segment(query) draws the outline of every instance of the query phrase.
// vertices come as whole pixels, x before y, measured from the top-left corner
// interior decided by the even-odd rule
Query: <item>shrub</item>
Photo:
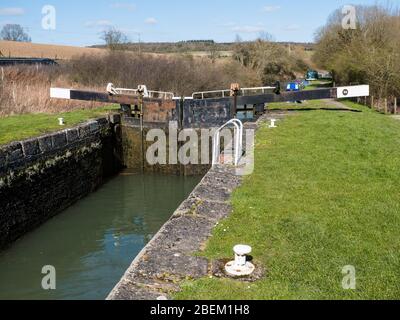
[[[177,94],[190,95],[196,91],[213,90],[218,89],[229,88],[230,83],[237,81],[244,85],[254,85],[254,78],[251,72],[236,62],[230,62],[225,64],[219,63],[213,63],[210,59],[206,58],[196,59],[191,56],[185,55],[170,57],[155,55],[141,55],[128,52],[111,52],[104,56],[82,56],[74,58],[66,67],[67,73],[72,81],[81,84],[91,86],[101,86],[105,87],[109,81],[120,87],[134,88],[143,83],[153,90],[167,91],[171,91]]]
[[[330,17],[326,25],[319,30],[316,35],[317,44],[314,59],[319,66],[328,70],[332,70],[335,75],[335,81],[341,84],[360,83],[370,83],[372,94],[379,97],[400,96],[400,16],[397,10],[379,6],[358,6],[356,10],[357,14],[357,30],[344,30],[341,25],[342,16],[339,10],[335,11]]]
[[[24,67],[3,67],[4,80],[0,84],[0,116],[15,114],[35,112],[62,112],[84,107],[89,108],[97,107],[103,104],[79,101],[50,99],[49,94],[50,87],[68,87],[105,92],[107,83],[112,82],[118,87],[135,88],[140,84],[145,84],[150,90],[171,91],[178,95],[190,95],[196,91],[200,91],[230,88],[230,83],[239,82],[243,86],[251,86],[260,84],[258,79],[254,72],[244,67],[236,61],[220,62],[213,63],[209,58],[199,59],[186,55],[171,57],[144,54],[140,55],[129,52],[117,51],[110,51],[106,54],[100,56],[78,56],[58,66]]]
[[[270,36],[264,34],[263,38],[253,42],[238,42],[235,47],[234,58],[244,66],[253,69],[261,80],[264,85],[270,85],[274,83],[278,80],[283,81],[291,80],[296,77],[295,72],[304,74],[308,68],[307,64],[303,60],[291,56],[284,46],[281,45],[272,41]]]

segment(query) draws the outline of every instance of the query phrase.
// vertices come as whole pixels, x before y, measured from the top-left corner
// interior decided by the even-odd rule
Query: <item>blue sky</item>
[[[194,39],[213,39],[218,42],[233,41],[237,33],[245,40],[253,40],[263,31],[272,34],[277,41],[297,41],[301,42],[312,41],[315,30],[326,22],[327,18],[332,11],[346,4],[371,4],[380,3],[387,4],[389,1],[365,0],[328,0],[278,1],[256,0],[239,1],[235,0],[134,0],[130,1],[98,0],[71,0],[67,1],[55,0],[33,0],[29,1],[15,0],[0,0],[0,26],[9,23],[19,23],[28,30],[33,42],[39,43],[60,44],[84,46],[101,43],[99,32],[112,25],[125,32],[131,41],[136,42],[140,36],[142,41],[149,42],[176,41]],[[56,10],[56,30],[42,30],[42,9],[43,5],[53,5]],[[390,4],[399,5],[400,0],[391,0]]]

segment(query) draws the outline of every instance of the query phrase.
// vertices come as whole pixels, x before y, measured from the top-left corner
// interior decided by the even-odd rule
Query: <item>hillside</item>
[[[0,40],[0,56],[9,57],[23,57],[42,58],[59,59],[63,60],[70,59],[74,56],[85,54],[90,55],[100,55],[106,52],[105,46],[82,47],[28,43],[8,41],[4,41]],[[195,57],[201,58],[213,55],[217,58],[222,58],[222,61],[232,55],[234,47],[234,43],[189,43],[181,42],[179,43],[140,43],[142,44],[132,43],[127,45],[126,50],[132,52],[140,52],[157,56],[161,55],[174,56],[177,54],[189,54]],[[309,66],[314,67],[311,57],[313,52],[313,44],[304,43],[290,43],[291,50],[296,56],[306,62]],[[288,47],[289,43],[279,43],[283,46]]]
[[[106,50],[99,48],[89,48],[69,46],[28,43],[9,41],[0,41],[0,51],[3,56],[8,57],[8,56],[15,57],[29,57],[40,58],[63,59],[69,59],[74,56],[84,54],[96,55],[103,54]]]

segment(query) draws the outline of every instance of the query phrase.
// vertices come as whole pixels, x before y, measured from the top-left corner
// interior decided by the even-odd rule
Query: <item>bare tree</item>
[[[11,41],[26,42],[31,42],[31,38],[29,36],[20,25],[16,24],[6,24],[3,28],[0,33],[0,38],[3,40]]]
[[[380,6],[357,6],[357,30],[344,30],[341,25],[342,16],[340,10],[335,11],[328,20],[327,24],[316,33],[316,47],[314,60],[320,67],[334,72],[336,80],[341,84],[358,83],[370,83],[372,93],[379,98],[385,98],[389,96],[398,96],[400,92],[400,37],[398,31],[400,27],[400,14],[398,10]]]
[[[218,58],[219,54],[219,52],[218,52],[215,44],[212,44],[209,51],[209,55],[208,55],[212,62],[213,63],[215,63],[217,58]]]
[[[295,72],[305,72],[307,68],[304,63],[300,64],[301,60],[292,59],[285,48],[281,45],[273,41],[273,37],[267,33],[263,32],[256,41],[235,43],[233,58],[239,62],[245,67],[249,68],[255,71],[264,85],[270,85],[278,80],[285,81],[295,78]]]
[[[106,43],[107,47],[111,50],[119,50],[124,49],[124,45],[128,42],[128,39],[126,35],[121,31],[113,27],[110,28],[106,30],[104,30],[101,34],[101,39]]]

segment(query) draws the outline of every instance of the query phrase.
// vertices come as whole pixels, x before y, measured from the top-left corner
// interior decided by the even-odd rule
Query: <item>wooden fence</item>
[[[357,102],[364,105],[369,107],[372,109],[385,114],[400,114],[400,109],[398,105],[398,101],[400,101],[400,98],[393,97],[387,98],[379,98],[372,96],[368,96],[370,97],[361,97],[356,99]]]

